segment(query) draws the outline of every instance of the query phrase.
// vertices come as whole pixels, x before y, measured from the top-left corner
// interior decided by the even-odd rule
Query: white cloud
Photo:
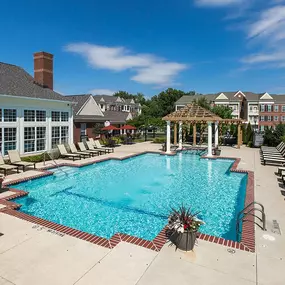
[[[254,40],[254,42],[258,47],[260,51],[246,56],[241,60],[244,64],[257,67],[278,68],[285,66],[285,5],[278,5],[276,6],[271,6],[265,9],[260,13],[259,13],[257,18],[253,19],[246,27],[247,36],[250,40]]]
[[[285,6],[279,5],[265,10],[258,15],[260,15],[258,19],[257,19],[249,25],[248,32],[248,36],[249,38],[258,37],[269,37],[274,40],[278,40],[283,39],[285,38],[284,27],[285,29]]]
[[[195,3],[199,6],[206,6],[217,7],[228,6],[233,5],[240,4],[245,1],[243,0],[196,0]]]
[[[93,89],[89,91],[91,94],[96,95],[114,95],[112,94],[116,93],[116,91],[108,89]]]
[[[273,51],[270,53],[259,53],[253,54],[243,58],[242,61],[242,62],[250,64],[258,63],[271,62],[278,62],[283,61],[285,60],[285,56],[284,52],[278,51]]]
[[[148,66],[149,67],[142,68],[138,71],[137,75],[133,76],[131,79],[138,82],[146,84],[154,84],[163,85],[172,83],[173,85],[172,79],[174,75],[185,69],[186,69],[186,65],[181,64],[172,62],[163,62],[159,63],[155,63]]]
[[[170,62],[154,55],[148,54],[133,53],[123,47],[111,47],[95,45],[87,43],[74,43],[66,46],[64,50],[79,54],[85,58],[90,65],[94,68],[111,70],[117,72],[119,71],[130,70],[136,73],[131,79],[138,82],[146,84],[152,84],[165,85],[173,82],[175,76],[182,70],[186,69],[187,65],[174,62]]]

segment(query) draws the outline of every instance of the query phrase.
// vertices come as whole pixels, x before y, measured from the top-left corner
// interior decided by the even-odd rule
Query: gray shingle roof
[[[273,98],[276,103],[285,103],[285,95],[272,95],[270,94],[271,98],[272,96]]]
[[[125,123],[127,118],[129,114],[128,112],[124,112],[110,111],[105,111],[104,114],[105,119],[111,122],[112,123]]]
[[[76,114],[86,102],[90,97],[91,96],[93,96],[90,94],[83,94],[79,95],[69,95],[65,96],[67,100],[72,101],[70,102],[74,102],[78,103],[74,106],[74,114]]]
[[[44,88],[36,83],[35,84],[34,78],[25,71],[25,70],[18,66],[4,63],[0,63],[0,94],[4,95],[23,96],[23,97],[36,98],[54,100],[66,101],[65,96],[61,95],[58,93],[48,88]]]
[[[99,103],[101,98],[103,98],[106,103],[114,103],[117,99],[117,97],[108,95],[95,95],[93,96],[96,102]]]

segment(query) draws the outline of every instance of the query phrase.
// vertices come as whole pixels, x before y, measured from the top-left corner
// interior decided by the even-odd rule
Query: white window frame
[[[265,117],[264,116],[260,116],[260,121],[262,121],[262,123],[265,119]]]
[[[15,126],[2,126],[0,127],[2,134],[2,139],[0,136],[1,141],[0,152],[1,152],[3,156],[8,154],[5,151],[6,142],[7,143],[15,143],[15,147],[13,148],[8,148],[7,151],[9,150],[13,150],[17,149],[18,141],[18,128]],[[16,131],[15,136],[15,140],[5,140],[5,130],[8,129],[15,129]]]
[[[274,121],[278,121],[278,116],[274,116]]]
[[[40,126],[24,126],[24,133],[23,144],[24,142],[23,150],[25,154],[28,153],[33,153],[45,151],[47,148],[47,141],[46,143],[47,135],[47,126],[42,126],[38,125]],[[32,138],[26,139],[25,136],[25,129],[28,128],[34,129],[34,137]],[[30,142],[34,142],[34,146],[33,150],[26,151],[25,148],[25,143],[30,141]],[[44,128],[45,130],[45,134],[43,138],[39,137],[38,136],[38,129],[40,128]],[[38,151],[38,146],[40,143],[40,141],[44,141],[44,149],[39,149]]]
[[[279,105],[274,105],[274,112],[279,112]]]

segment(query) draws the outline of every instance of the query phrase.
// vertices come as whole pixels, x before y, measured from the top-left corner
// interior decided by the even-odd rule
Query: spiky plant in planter
[[[197,233],[200,227],[204,222],[197,217],[198,213],[199,212],[193,213],[190,208],[187,208],[183,205],[178,208],[178,210],[172,209],[168,219],[169,238],[172,243],[176,245],[177,248],[187,251],[192,250],[195,244],[196,238]]]

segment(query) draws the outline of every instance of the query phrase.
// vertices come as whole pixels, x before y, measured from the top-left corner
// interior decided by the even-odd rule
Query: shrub
[[[157,143],[161,144],[166,142],[166,138],[164,137],[157,137],[153,139],[153,143]]]
[[[248,147],[252,148],[253,146],[253,142],[251,141],[249,141],[247,145]]]

